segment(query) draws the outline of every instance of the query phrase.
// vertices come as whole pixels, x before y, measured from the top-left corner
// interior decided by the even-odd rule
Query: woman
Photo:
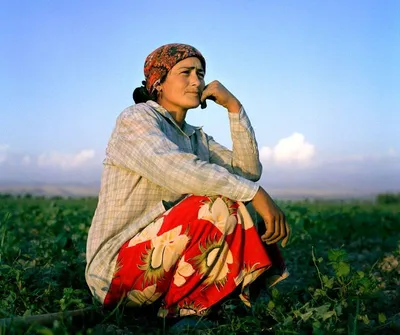
[[[276,243],[281,240],[284,247],[289,237],[289,229],[282,212],[264,190],[254,182],[260,178],[261,170],[257,145],[250,122],[238,99],[216,80],[205,86],[206,62],[201,53],[193,47],[185,44],[167,44],[153,51],[146,59],[144,69],[144,86],[136,89],[133,96],[136,104],[125,109],[119,116],[107,147],[98,205],[88,234],[86,280],[94,296],[107,307],[123,302],[135,307],[160,301],[159,316],[206,315],[213,305],[236,290],[244,303],[250,305],[249,286],[259,277],[269,277],[271,285],[288,275]],[[192,126],[185,122],[187,110],[200,106],[204,107],[207,98],[228,110],[233,146],[232,151],[217,143],[199,127]],[[265,223],[264,234],[258,233],[244,203],[250,201]]]

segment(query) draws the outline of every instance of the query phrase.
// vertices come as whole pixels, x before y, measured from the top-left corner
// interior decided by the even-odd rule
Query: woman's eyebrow
[[[189,70],[195,70],[193,69],[198,70],[203,72],[205,71],[201,68],[198,68],[194,66],[192,67],[186,67],[184,66],[178,69],[180,70],[184,69]]]

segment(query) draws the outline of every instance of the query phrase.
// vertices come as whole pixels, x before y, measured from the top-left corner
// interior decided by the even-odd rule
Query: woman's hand
[[[287,222],[284,214],[281,210],[275,203],[264,189],[261,186],[252,201],[252,204],[254,208],[264,221],[266,227],[266,231],[261,237],[262,240],[268,244],[276,243],[282,240],[281,244],[284,248],[289,240],[290,234],[290,228]]]
[[[202,108],[206,108],[206,104],[205,100],[208,99],[215,101],[218,104],[228,109],[229,112],[236,113],[240,112],[241,105],[238,99],[227,89],[218,81],[215,80],[205,86],[201,96],[201,102]]]

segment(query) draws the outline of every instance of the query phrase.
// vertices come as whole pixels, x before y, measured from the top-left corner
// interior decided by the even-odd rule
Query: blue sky
[[[165,43],[180,42],[194,45],[203,53],[207,62],[206,81],[219,80],[241,100],[254,126],[264,165],[263,183],[295,185],[306,187],[329,184],[346,186],[352,181],[352,188],[363,187],[400,188],[400,1],[204,1],[200,2],[180,1],[47,1],[4,1],[0,2],[0,139],[0,180],[31,181],[94,181],[99,179],[104,151],[117,116],[126,107],[132,104],[131,92],[143,79],[143,63],[146,56],[157,47]],[[210,103],[206,110],[193,110],[188,113],[188,122],[204,126],[204,130],[226,146],[230,146],[229,124],[225,110]]]

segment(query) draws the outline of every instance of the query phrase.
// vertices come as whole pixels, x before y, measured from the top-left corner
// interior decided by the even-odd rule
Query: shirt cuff
[[[245,202],[250,201],[252,200],[258,191],[260,186],[257,184],[251,181],[246,179],[239,176],[237,176],[240,180],[240,182],[236,184],[238,185],[237,188],[234,200]]]

